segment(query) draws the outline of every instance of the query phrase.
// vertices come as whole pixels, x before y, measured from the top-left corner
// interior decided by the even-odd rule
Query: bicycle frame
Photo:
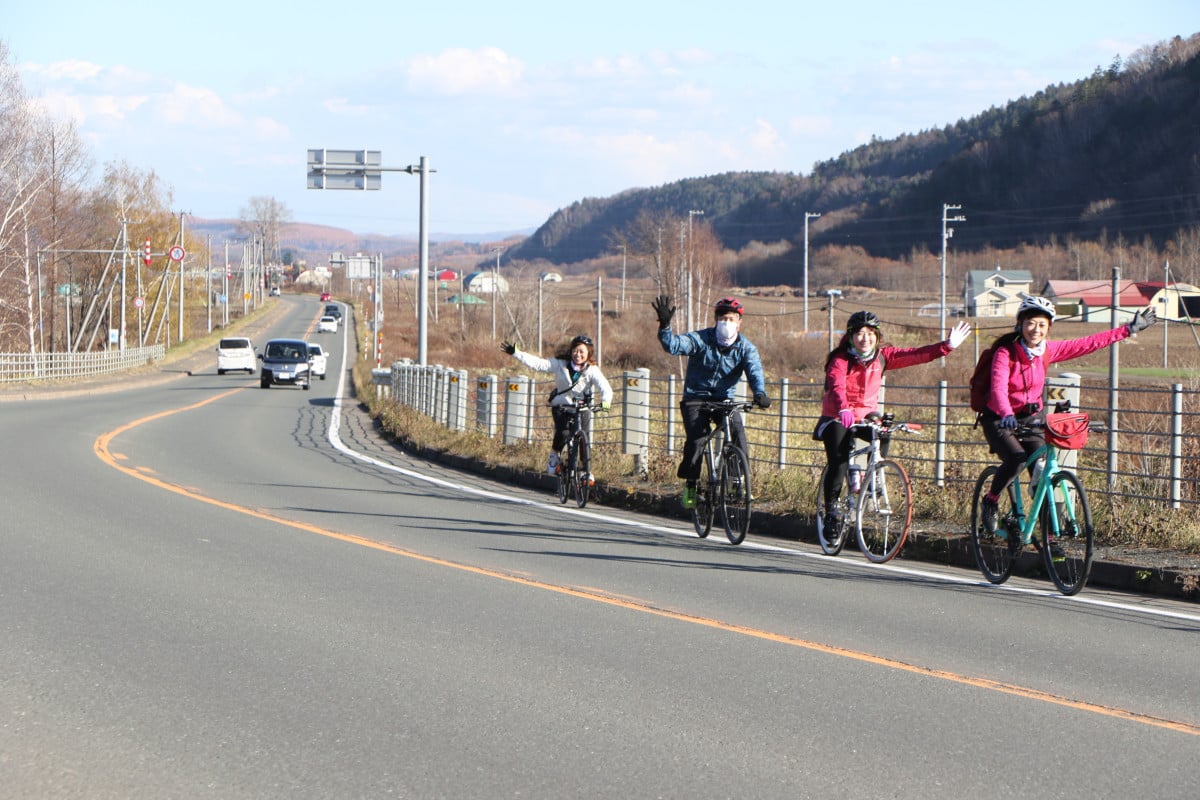
[[[1024,509],[1021,474],[1017,474],[1010,485],[1012,491],[1013,507],[1021,537],[1021,546],[1033,543],[1035,529],[1046,501],[1053,502],[1048,496],[1051,491],[1053,476],[1060,471],[1057,455],[1057,448],[1047,443],[1029,455],[1024,464],[1025,470],[1032,469],[1038,460],[1045,458],[1036,484],[1032,488],[1033,492],[1028,515]],[[1064,486],[1062,500],[1069,520],[1075,523],[1075,511]],[[1061,531],[1057,515],[1050,515],[1053,536],[1058,536]]]

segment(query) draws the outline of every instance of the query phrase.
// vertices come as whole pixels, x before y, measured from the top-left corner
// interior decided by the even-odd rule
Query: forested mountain
[[[1181,228],[1200,225],[1200,34],[1150,46],[1073,84],[1060,84],[939,129],[868,143],[815,166],[810,176],[787,173],[730,173],[684,180],[656,188],[630,190],[609,198],[587,198],[555,213],[531,236],[505,254],[505,260],[543,260],[564,265],[610,254],[641,215],[666,213],[687,219],[689,210],[704,210],[704,220],[727,249],[740,250],[752,242],[802,241],[806,211],[822,214],[810,227],[810,245],[833,243],[860,247],[870,255],[893,258],[917,251],[940,250],[943,204],[957,205],[970,222],[956,229],[955,249],[1006,248],[1064,238],[1087,240],[1104,237],[1163,242]]]

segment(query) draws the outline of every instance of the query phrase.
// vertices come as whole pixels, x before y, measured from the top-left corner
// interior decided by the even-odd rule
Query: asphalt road
[[[1064,599],[1042,582],[990,587],[962,569],[869,565],[855,553],[830,560],[808,547],[753,540],[737,548],[652,517],[591,507],[581,512],[545,496],[425,464],[379,441],[344,393],[345,334],[310,334],[317,305],[286,299],[292,305],[270,335],[316,337],[330,350],[329,379],[308,390],[258,387],[257,377],[215,374],[215,363],[187,377],[121,392],[0,404],[4,512],[0,551],[0,794],[11,797],[161,798],[962,797],[1193,797],[1200,777],[1200,612],[1194,604],[1095,592]]]

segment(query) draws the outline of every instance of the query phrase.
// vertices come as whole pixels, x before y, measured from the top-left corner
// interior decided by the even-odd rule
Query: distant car
[[[269,289],[269,296],[279,297],[281,294],[279,287],[274,286]]]
[[[342,310],[340,305],[335,303],[330,303],[325,306],[323,313],[323,315],[334,317],[340,323],[343,318]]]
[[[273,339],[267,342],[260,357],[262,363],[260,379],[261,388],[266,389],[274,385],[297,385],[306,390],[310,389],[311,368],[307,341],[292,339]]]
[[[328,292],[322,292],[320,296],[320,301],[324,302],[331,300],[331,294]]]
[[[310,368],[311,374],[318,377],[322,380],[326,380],[327,359],[327,355],[320,344],[312,343],[308,343],[308,349],[311,367]]]
[[[229,337],[220,339],[217,349],[217,371],[219,375],[223,375],[228,371],[243,370],[252,375],[258,367],[253,342],[247,337]]]
[[[317,333],[323,333],[328,332],[337,333],[338,329],[338,321],[334,316],[325,315],[320,318],[317,325]]]

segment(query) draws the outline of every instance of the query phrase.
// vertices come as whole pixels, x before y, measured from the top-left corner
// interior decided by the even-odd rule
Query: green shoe
[[[686,509],[692,509],[696,507],[696,487],[684,487],[681,499],[682,506]]]

